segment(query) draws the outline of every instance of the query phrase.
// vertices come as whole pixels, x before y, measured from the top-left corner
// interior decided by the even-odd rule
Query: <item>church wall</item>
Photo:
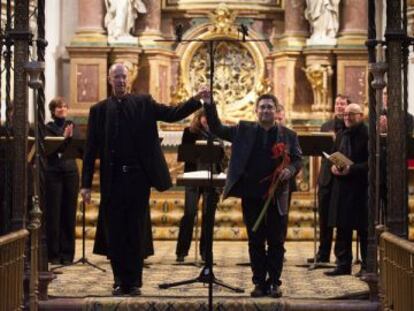
[[[73,36],[76,30],[78,21],[78,1],[73,1],[55,0],[53,1],[45,1],[46,7],[45,6],[46,22],[45,28],[46,30],[46,39],[48,42],[45,59],[46,60],[45,73],[46,80],[45,91],[46,105],[54,96],[63,96],[70,105],[70,72],[69,55],[66,48],[70,43]],[[47,109],[47,117],[50,118],[49,112]]]

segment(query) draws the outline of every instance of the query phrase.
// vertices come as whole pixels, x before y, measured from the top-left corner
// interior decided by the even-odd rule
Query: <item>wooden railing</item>
[[[380,282],[383,310],[402,311],[410,311],[414,310],[414,243],[396,236],[388,232],[385,232],[380,235]]]
[[[30,233],[27,230],[23,229],[0,237],[0,311],[10,311],[21,310],[23,302],[23,289],[24,267],[24,256],[26,239]]]

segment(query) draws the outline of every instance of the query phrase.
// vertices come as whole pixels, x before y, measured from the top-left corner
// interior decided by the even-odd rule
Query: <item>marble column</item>
[[[78,13],[78,27],[75,36],[72,40],[71,44],[73,45],[80,44],[84,45],[89,43],[92,45],[106,45],[107,41],[105,33],[105,29],[103,27],[105,13],[104,2],[101,0],[79,0]]]
[[[367,38],[367,18],[368,20],[367,11],[367,0],[343,0],[341,5],[342,10],[340,13],[340,24],[338,42],[338,46],[359,46],[364,45]]]
[[[305,45],[305,41],[309,34],[309,26],[304,16],[304,12],[306,7],[306,0],[291,0],[285,2],[285,22],[284,33],[280,43],[285,46],[292,47],[302,47]]]
[[[156,42],[157,39],[162,39],[161,28],[161,0],[143,0],[147,9],[147,13],[142,16],[142,20],[141,22],[143,30],[139,34],[139,44],[144,47],[158,47],[162,44],[160,42]]]

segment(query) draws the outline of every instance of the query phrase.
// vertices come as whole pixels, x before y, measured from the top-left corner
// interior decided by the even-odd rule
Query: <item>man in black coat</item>
[[[342,166],[331,165],[331,170],[333,177],[332,189],[328,222],[329,226],[337,228],[337,234],[335,246],[335,254],[337,258],[337,265],[335,269],[331,271],[325,272],[325,274],[331,276],[351,274],[352,258],[352,238],[353,230],[358,230],[361,246],[362,268],[366,265],[368,218],[368,131],[367,127],[363,122],[363,116],[362,109],[359,104],[352,103],[346,107],[344,115],[345,129],[338,133],[334,146],[334,151],[339,151],[354,163],[350,165]]]
[[[316,256],[316,262],[326,263],[330,261],[330,255],[332,246],[333,232],[333,228],[328,226],[328,220],[330,201],[332,182],[331,163],[326,158],[322,158],[321,162],[321,166],[318,179],[318,199],[319,233],[319,247]],[[345,125],[343,119],[343,115],[346,107],[350,102],[347,96],[339,94],[335,99],[334,112],[334,119],[328,121],[322,124],[320,131],[323,132],[332,132],[336,135],[339,131],[344,129]],[[309,258],[308,260],[309,264],[314,262],[314,258]]]
[[[111,66],[109,73],[109,82],[112,87],[113,95],[91,107],[88,122],[87,140],[83,163],[81,195],[86,203],[90,202],[95,159],[100,155],[100,186],[101,198],[94,252],[106,256],[110,259],[115,281],[113,295],[141,295],[143,259],[145,255],[145,244],[148,221],[148,215],[150,188],[154,187],[160,191],[165,191],[172,185],[167,164],[161,149],[156,121],[174,122],[183,119],[201,107],[200,99],[204,96],[208,96],[208,91],[202,91],[182,105],[172,107],[160,104],[154,101],[151,96],[135,96],[127,93],[128,71],[124,65],[119,63]]]
[[[288,214],[289,181],[301,167],[301,151],[296,133],[283,126],[275,125],[275,115],[278,102],[275,96],[266,94],[259,97],[255,106],[255,110],[257,117],[257,122],[240,121],[236,126],[225,126],[220,122],[215,105],[208,102],[205,106],[209,125],[212,132],[223,139],[232,142],[231,155],[226,183],[223,195],[225,199],[230,196],[242,198],[243,217],[247,228],[249,243],[249,253],[255,288],[251,293],[251,297],[261,297],[267,295],[277,298],[282,295],[280,288],[281,283],[280,278],[283,269],[284,247]],[[291,163],[279,173],[282,184],[276,191],[275,198],[269,206],[266,216],[256,232],[252,230],[255,223],[265,203],[265,196],[270,184],[266,177],[272,174],[279,162],[272,157],[272,147],[279,143],[284,143],[285,147],[291,158]],[[266,251],[266,241],[268,246]]]

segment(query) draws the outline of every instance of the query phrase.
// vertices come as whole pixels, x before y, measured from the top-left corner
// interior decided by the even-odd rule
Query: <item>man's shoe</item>
[[[64,265],[69,265],[73,263],[73,260],[67,259],[61,259],[61,264]]]
[[[333,270],[324,272],[325,275],[328,276],[335,276],[346,275],[350,275],[351,273],[351,268],[337,267]]]
[[[53,258],[48,261],[53,265],[61,265],[61,261],[60,258]]]
[[[269,292],[269,296],[273,298],[278,298],[282,297],[282,292],[279,286],[275,284],[272,284],[270,287]]]
[[[128,292],[128,295],[131,296],[139,296],[141,295],[141,291],[140,288],[139,288],[135,286],[133,288],[132,286]]]
[[[265,297],[267,293],[266,289],[265,291],[265,286],[263,285],[256,284],[252,292],[250,293],[251,297],[257,298],[261,297]]]
[[[121,286],[117,286],[113,289],[112,294],[114,296],[122,296],[127,294],[127,292],[123,290]]]
[[[177,255],[176,260],[176,262],[180,262],[180,263],[184,262],[184,258],[186,258],[182,255]]]
[[[319,263],[328,263],[330,262],[329,257],[320,256],[318,253],[316,256],[316,262]],[[314,257],[307,259],[307,263],[313,263],[315,262]]]
[[[354,276],[360,278],[366,274],[367,272],[365,268],[361,268]]]

